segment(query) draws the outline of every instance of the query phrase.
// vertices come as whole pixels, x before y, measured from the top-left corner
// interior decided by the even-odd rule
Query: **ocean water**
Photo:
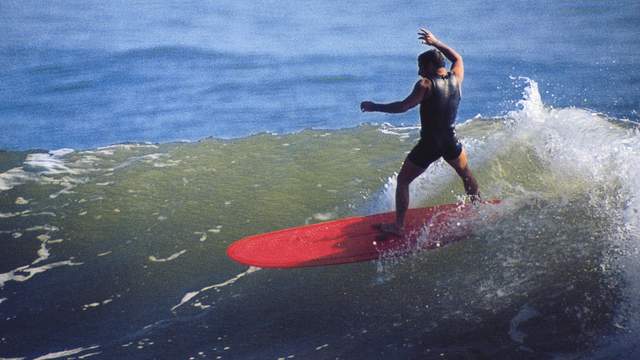
[[[640,357],[640,169],[639,101],[640,97],[640,5],[630,1],[458,2],[454,4],[314,1],[302,2],[56,2],[9,1],[0,3],[0,175],[0,358],[49,359],[414,359],[635,359]],[[420,134],[416,110],[399,115],[360,113],[360,100],[392,101],[406,97],[417,77],[416,56],[425,49],[414,35],[424,25],[465,56],[466,76],[457,128],[485,197],[501,199],[495,222],[477,225],[472,238],[437,250],[349,265],[282,270],[245,267],[225,257],[226,246],[243,236],[349,216],[393,210],[396,172]],[[452,170],[440,160],[412,185],[412,208],[460,201],[464,189]]]

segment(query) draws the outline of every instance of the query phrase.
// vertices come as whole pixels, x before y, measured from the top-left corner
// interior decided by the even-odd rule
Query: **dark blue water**
[[[320,1],[298,2],[223,3],[136,3],[120,2],[105,4],[68,1],[44,6],[37,2],[13,2],[0,5],[3,15],[0,30],[5,35],[0,45],[0,149],[58,148],[63,147],[86,148],[122,142],[194,140],[210,136],[228,138],[263,132],[285,133],[308,128],[350,128],[364,122],[417,123],[416,111],[397,116],[361,114],[357,105],[364,99],[388,102],[406,97],[417,77],[415,56],[425,49],[414,36],[418,26],[429,26],[438,36],[465,55],[467,73],[459,121],[478,115],[495,116],[513,109],[513,101],[522,97],[509,77],[526,76],[539,82],[545,104],[561,107],[572,106],[587,108],[613,116],[637,121],[640,95],[640,72],[638,64],[640,4],[631,1],[574,3],[553,1],[532,4],[528,2],[488,3],[461,2],[441,7],[423,2],[410,2],[402,5],[362,2],[343,4]]]

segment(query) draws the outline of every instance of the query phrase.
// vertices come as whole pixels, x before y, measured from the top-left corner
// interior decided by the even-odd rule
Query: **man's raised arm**
[[[418,33],[419,37],[424,44],[430,45],[441,51],[448,60],[452,62],[451,71],[455,74],[461,84],[463,80],[464,76],[464,66],[462,56],[452,48],[447,45],[436,38],[432,33],[425,29],[421,28]]]

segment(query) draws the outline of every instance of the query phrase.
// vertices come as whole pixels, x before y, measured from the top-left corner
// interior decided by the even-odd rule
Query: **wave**
[[[189,322],[191,312],[225,316],[238,300],[248,312],[261,308],[260,298],[274,296],[292,279],[284,272],[268,272],[269,286],[260,283],[263,273],[239,268],[223,255],[229,241],[254,233],[346,216],[393,210],[396,170],[419,136],[419,127],[368,124],[342,130],[309,130],[285,134],[264,133],[232,140],[210,139],[190,143],[124,144],[83,151],[64,149],[48,152],[8,153],[6,157],[18,159],[0,175],[3,227],[0,232],[11,246],[19,246],[4,272],[3,286],[13,289],[2,296],[2,305],[10,314],[17,299],[29,299],[31,288],[24,286],[37,278],[46,284],[71,275],[106,283],[101,299],[115,299],[98,308],[119,319],[134,310],[143,325],[160,321],[170,327]],[[385,263],[373,270],[383,281],[367,278],[367,263],[354,276],[353,267],[335,268],[335,282],[352,281],[339,286],[365,293],[391,284],[407,296],[392,302],[422,309],[427,304],[438,311],[411,310],[410,318],[420,323],[463,321],[471,330],[488,320],[505,324],[505,336],[517,346],[535,349],[581,344],[597,335],[599,351],[621,351],[630,336],[640,333],[637,298],[640,294],[638,247],[639,180],[640,134],[635,126],[583,108],[553,108],[543,103],[536,82],[522,77],[524,93],[515,110],[497,118],[475,117],[457,126],[459,137],[468,151],[472,169],[479,180],[484,198],[501,198],[499,222],[478,228],[473,240],[438,253],[421,253],[396,263]],[[438,161],[411,186],[412,207],[460,201],[463,186],[445,162]],[[394,314],[394,305],[372,299],[377,314]],[[146,279],[124,292],[114,279]],[[112,351],[109,341],[86,339],[86,344],[99,344],[106,355]],[[321,288],[328,281],[320,271],[307,280]],[[559,345],[543,335],[552,329],[566,342]],[[295,301],[300,306],[314,304],[314,292]],[[127,327],[112,331],[121,337],[131,328],[127,316]],[[161,299],[152,307],[135,299]],[[90,293],[80,304],[96,304]],[[55,324],[48,324],[37,331],[55,331]],[[257,289],[264,297],[243,296]],[[81,280],[72,291],[83,294]],[[368,329],[380,325],[371,317]],[[167,315],[181,320],[163,322]]]
[[[519,109],[511,111],[504,116],[492,118],[474,117],[457,126],[457,130],[463,144],[468,150],[472,168],[479,172],[490,171],[489,178],[494,181],[486,184],[487,194],[494,195],[506,190],[512,195],[518,192],[516,184],[523,173],[546,172],[545,176],[538,178],[543,182],[535,186],[545,189],[549,196],[569,196],[581,191],[588,193],[599,186],[611,187],[616,184],[622,187],[615,192],[627,196],[623,209],[628,220],[635,223],[633,216],[640,208],[637,191],[640,187],[640,169],[633,165],[640,160],[640,128],[634,123],[609,117],[604,114],[581,108],[556,108],[544,106],[540,96],[537,83],[530,79],[521,77],[527,84],[523,92],[523,99],[517,102]],[[434,178],[451,178],[449,169],[441,160],[428,170],[428,176],[420,177],[411,190],[417,203],[424,203],[433,194]],[[405,139],[416,138],[417,127],[395,127],[389,124],[383,124],[378,131]],[[392,208],[391,203],[395,190],[395,175],[388,179],[384,189],[376,201],[382,203],[381,209],[387,210]],[[527,160],[526,166],[535,166],[531,169],[514,169],[510,172],[504,172],[503,163]],[[518,160],[519,154],[531,158]],[[495,189],[497,183],[501,183],[499,189]]]
[[[626,286],[612,285],[619,280],[604,280],[621,291],[619,307],[615,308],[612,322],[621,331],[601,337],[595,356],[621,355],[633,348],[628,340],[640,332],[639,304],[635,300],[640,294],[640,259],[637,254],[640,247],[640,171],[636,164],[640,161],[640,132],[637,124],[618,120],[590,110],[572,107],[556,108],[545,106],[540,96],[537,82],[523,77],[518,79],[526,83],[518,108],[499,118],[488,119],[476,118],[458,126],[458,132],[468,152],[472,169],[481,180],[481,191],[486,198],[503,198],[503,212],[508,219],[501,225],[486,232],[493,242],[502,242],[503,249],[497,248],[495,256],[504,259],[504,271],[508,270],[507,280],[489,287],[502,294],[531,293],[537,291],[530,283],[532,277],[520,270],[537,261],[549,269],[548,276],[554,271],[574,272],[574,268],[565,266],[569,262],[576,268],[591,267],[594,260],[599,273],[621,275]],[[412,206],[443,202],[459,181],[453,172],[443,161],[439,161],[411,186]],[[366,207],[367,213],[393,209],[396,174],[388,178],[384,186]],[[530,303],[525,303],[512,324],[548,317],[550,313],[543,315]],[[384,133],[406,137],[406,129],[384,129]],[[510,333],[519,343],[524,337],[513,325]],[[593,301],[585,307],[597,312],[602,311]],[[534,248],[530,241],[545,243],[544,250]],[[530,265],[529,271],[546,273]],[[613,301],[609,296],[600,291],[600,297]],[[553,287],[563,283],[555,279]],[[554,260],[554,256],[561,253],[566,254]],[[588,322],[578,321],[583,327]]]

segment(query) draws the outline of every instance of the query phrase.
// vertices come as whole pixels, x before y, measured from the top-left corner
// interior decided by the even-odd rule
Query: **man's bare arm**
[[[452,62],[451,71],[455,74],[461,84],[464,77],[464,66],[462,56],[455,50],[436,38],[432,33],[425,29],[421,28],[418,33],[419,37],[424,44],[430,45],[440,50],[447,59]]]
[[[362,102],[360,107],[363,112],[374,112],[397,113],[403,113],[416,106],[421,102],[430,88],[429,86],[429,82],[423,80],[419,80],[415,85],[410,95],[403,100],[386,104],[380,104],[368,101]]]

